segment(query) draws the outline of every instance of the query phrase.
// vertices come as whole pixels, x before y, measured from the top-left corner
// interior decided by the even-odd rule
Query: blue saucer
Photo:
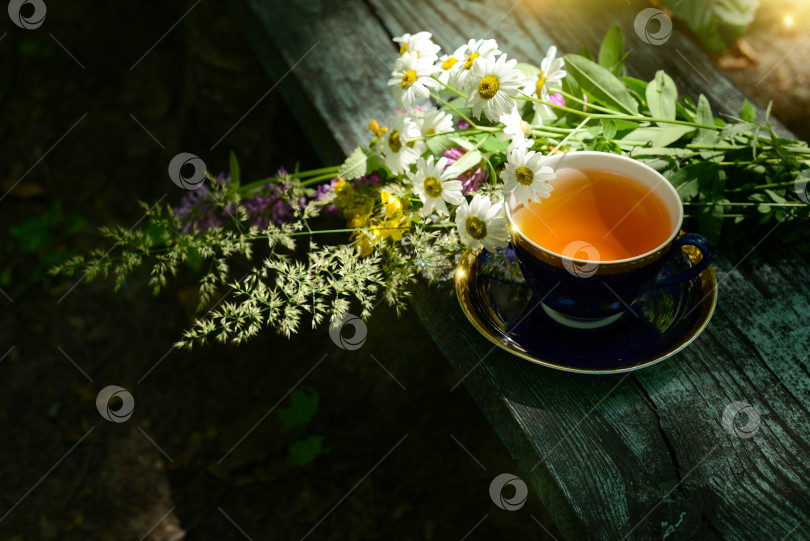
[[[709,322],[717,301],[717,284],[712,265],[695,278],[681,283],[649,290],[613,324],[596,330],[577,330],[563,326],[549,318],[541,308],[537,299],[526,284],[509,281],[487,273],[485,267],[492,255],[485,252],[477,257],[470,256],[463,260],[455,276],[455,286],[460,305],[471,323],[489,340],[506,351],[535,363],[561,370],[583,373],[615,373],[640,369],[664,360],[684,348],[700,334]],[[682,259],[674,258],[662,272],[673,273],[689,268],[699,257],[699,252],[686,246]]]

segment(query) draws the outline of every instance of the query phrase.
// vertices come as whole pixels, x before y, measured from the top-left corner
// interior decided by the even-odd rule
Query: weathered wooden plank
[[[226,0],[236,19],[244,29],[262,64],[279,86],[272,91],[280,91],[325,163],[339,163],[358,145],[368,143],[369,132],[365,130],[370,118],[387,119],[394,110],[395,100],[387,85],[391,68],[376,57],[382,51],[394,51],[390,38],[362,0],[348,0],[337,2],[322,0],[272,1],[254,0]]]
[[[455,297],[446,289],[432,289],[422,286],[414,295],[413,304],[431,334],[460,375],[469,390],[539,494],[561,532],[568,536],[581,537],[617,538],[630,517],[641,516],[656,504],[661,495],[677,482],[677,475],[656,427],[656,419],[638,388],[630,382],[629,375],[605,376],[581,376],[545,369],[506,354],[481,337],[459,311]],[[678,521],[677,511],[664,505],[653,514],[659,522]],[[644,526],[638,532],[648,535],[657,529]]]
[[[809,400],[806,363],[810,331],[801,321],[807,322],[810,311],[810,288],[791,285],[769,264],[758,260],[754,267],[770,286],[772,298],[768,299],[737,271],[719,273],[720,295],[718,310],[704,340],[681,354],[678,362],[666,363],[655,370],[638,372],[637,378],[660,413],[660,420],[685,479],[679,489],[690,497],[708,502],[702,512],[711,525],[731,538],[763,536],[782,538],[797,527],[805,529],[810,525],[810,497],[807,493],[810,428],[807,421]],[[732,402],[750,403],[761,415],[759,428],[752,438],[740,438],[728,432],[721,421],[724,409]],[[740,511],[745,508],[746,520],[741,520]],[[720,264],[728,270],[728,261]]]

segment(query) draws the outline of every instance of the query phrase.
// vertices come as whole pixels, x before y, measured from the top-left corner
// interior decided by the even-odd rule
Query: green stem
[[[431,97],[432,97],[449,108],[462,118],[469,123],[471,127],[479,129],[478,125],[448,102],[444,100],[434,93],[430,92]]]
[[[755,216],[752,214],[724,214],[723,219],[743,217],[741,218],[743,218]],[[694,219],[699,218],[699,215],[695,215],[685,214],[684,217],[686,219]]]
[[[791,187],[796,185],[796,181],[785,181],[787,182],[773,183],[767,184],[757,185],[750,187],[743,187],[726,190],[726,193],[736,193],[752,191],[756,191],[764,189],[776,188]]]
[[[462,130],[453,130],[446,132],[435,133],[418,137],[409,138],[409,141],[424,140],[446,135],[462,136],[473,135],[479,133],[493,133],[501,131],[501,129],[496,127],[478,126],[474,128],[469,128]]]
[[[431,77],[442,85],[447,89],[451,91],[460,97],[464,98],[465,100],[469,97],[468,96],[459,91],[454,88],[443,82],[434,75]]]
[[[324,180],[329,180],[337,177],[337,171],[331,173],[308,179],[302,182],[300,186],[306,186],[321,182]]]
[[[535,98],[527,97],[516,97],[516,99],[527,101],[532,101],[547,105],[553,108],[581,116],[586,116],[595,119],[606,119],[625,120],[637,122],[648,122],[663,123],[688,126],[698,128],[710,129],[716,131],[724,129],[713,125],[707,125],[678,120],[664,119],[642,116],[644,115],[631,115],[619,113],[609,114],[594,114],[588,113]]]
[[[547,155],[553,154],[563,145],[592,118],[589,116],[581,122],[576,128],[571,131],[551,150]]]
[[[605,107],[600,106],[591,102],[587,102],[562,90],[557,91],[565,97],[565,98],[570,99],[584,106],[595,110],[599,110],[611,114],[615,113],[615,111]]]
[[[683,206],[715,206],[738,207],[750,207],[762,205],[765,205],[773,207],[803,207],[808,206],[804,203],[770,203],[748,202],[736,202],[716,203],[684,202]]]
[[[362,228],[347,228],[339,229],[321,230],[305,231],[289,234],[290,237],[298,236],[322,234],[332,234],[349,233],[361,231],[371,231],[372,227],[366,227]],[[455,227],[455,224],[429,224],[422,227],[430,229],[445,228]],[[379,229],[388,230],[409,230],[414,226],[400,226],[398,227],[382,227]],[[247,237],[251,240],[257,240],[265,237],[260,236],[253,238]]]
[[[320,175],[324,173],[337,172],[341,166],[332,166],[328,167],[300,172],[288,175],[292,178],[303,178],[315,175]],[[250,192],[255,189],[262,187],[274,180],[278,180],[281,176],[275,176],[273,177],[269,177],[246,184],[239,187],[240,192]]]

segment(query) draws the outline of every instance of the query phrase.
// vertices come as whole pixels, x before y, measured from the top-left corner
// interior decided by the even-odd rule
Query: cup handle
[[[707,238],[701,235],[692,233],[683,233],[673,241],[673,244],[669,256],[670,258],[679,256],[681,252],[681,248],[688,245],[696,247],[701,253],[702,257],[693,267],[675,274],[657,278],[653,283],[653,287],[662,287],[671,285],[691,279],[697,276],[707,268],[711,262],[713,251]]]

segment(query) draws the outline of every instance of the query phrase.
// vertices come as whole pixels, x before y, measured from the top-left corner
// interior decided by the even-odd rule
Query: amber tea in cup
[[[593,247],[590,261],[613,261],[627,259],[651,251],[665,242],[672,232],[670,212],[660,196],[636,180],[607,170],[560,168],[555,179],[549,182],[553,187],[552,195],[541,203],[533,202],[527,207],[521,207],[513,213],[514,224],[532,241],[553,253],[566,255],[566,248],[579,241]]]

